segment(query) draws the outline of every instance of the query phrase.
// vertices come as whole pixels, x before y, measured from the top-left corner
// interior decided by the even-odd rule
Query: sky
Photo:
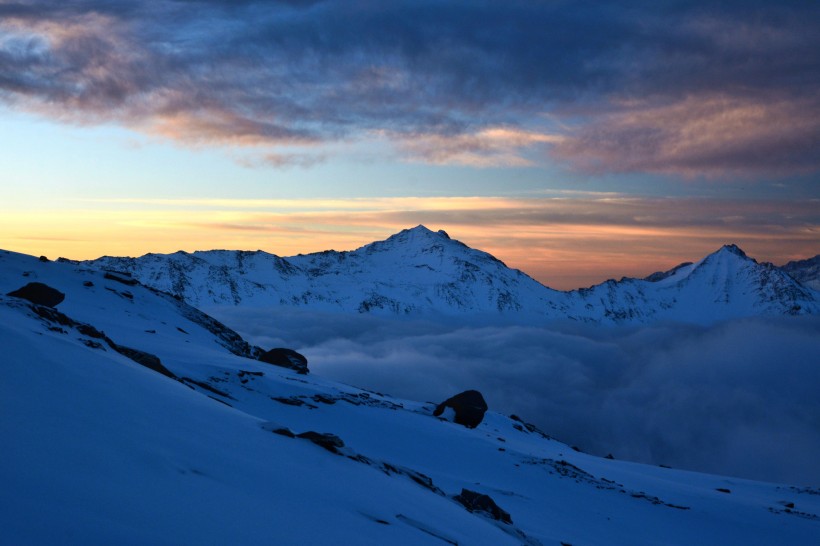
[[[700,258],[727,243],[739,244],[751,257],[780,264],[820,253],[820,4],[813,2],[704,1],[630,2],[515,1],[221,1],[0,0],[0,249],[73,258],[219,248],[263,250],[283,256],[329,249],[349,250],[421,223],[490,253],[553,288],[570,289],[624,276],[641,276]]]

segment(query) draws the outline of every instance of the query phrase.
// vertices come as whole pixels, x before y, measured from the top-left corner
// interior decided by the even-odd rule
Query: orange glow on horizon
[[[688,261],[696,261],[726,243],[737,243],[755,259],[780,263],[817,254],[820,228],[810,225],[778,230],[761,230],[752,225],[658,225],[635,223],[633,206],[646,206],[634,199],[613,203],[612,198],[566,201],[554,199],[532,200],[468,197],[436,198],[404,198],[319,200],[106,200],[78,202],[83,208],[10,212],[0,217],[0,248],[28,254],[89,260],[103,255],[138,256],[143,254],[216,249],[261,250],[282,256],[330,250],[351,250],[421,223],[434,230],[444,229],[455,239],[489,253],[554,289],[568,289],[582,287],[623,276],[642,276]],[[540,219],[568,208],[579,212],[564,222]],[[610,214],[623,208],[623,218],[604,217],[600,222],[593,221],[602,206]]]

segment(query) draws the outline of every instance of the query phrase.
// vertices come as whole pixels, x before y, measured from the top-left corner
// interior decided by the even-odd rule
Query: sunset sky
[[[779,263],[820,254],[820,1],[643,2],[514,1],[235,1],[0,1],[0,249],[74,259],[217,248],[264,250],[283,256],[328,249],[349,250],[420,223],[490,253],[553,288],[575,288],[622,276],[640,276],[699,258],[727,243],[736,243],[754,258]]]

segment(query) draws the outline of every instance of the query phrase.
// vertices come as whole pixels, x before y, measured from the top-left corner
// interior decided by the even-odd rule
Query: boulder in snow
[[[475,390],[468,390],[452,397],[446,400],[437,406],[433,413],[434,416],[441,416],[448,407],[454,410],[455,415],[453,421],[468,428],[474,428],[480,424],[488,407],[481,393]]]
[[[500,508],[490,496],[466,489],[462,489],[461,494],[456,496],[455,500],[462,504],[470,512],[479,512],[493,519],[508,524],[512,524],[511,514]]]
[[[306,439],[327,450],[338,455],[340,448],[344,447],[344,442],[336,435],[329,433],[321,433],[313,431],[307,431],[296,435],[297,438]]]
[[[50,307],[54,307],[60,303],[65,299],[65,294],[45,284],[38,282],[32,282],[20,288],[7,294],[9,296],[25,299],[35,304]]]
[[[305,356],[291,349],[283,348],[274,348],[260,355],[259,360],[266,363],[291,369],[296,371],[301,374],[308,374],[308,362]]]

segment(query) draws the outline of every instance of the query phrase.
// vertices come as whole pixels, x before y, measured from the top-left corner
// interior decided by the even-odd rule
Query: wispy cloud
[[[405,136],[396,139],[399,150],[411,159],[434,164],[456,164],[476,167],[523,166],[532,166],[537,163],[532,157],[532,148],[564,142],[564,137],[557,134],[549,134],[504,127],[488,127],[476,133],[451,135],[426,134]]]
[[[706,175],[714,177],[776,175],[814,172],[820,169],[820,155],[813,152],[820,141],[820,118],[812,114],[820,111],[820,99],[816,96],[787,99],[774,97],[743,98],[702,94],[688,97],[670,104],[658,105],[643,100],[621,106],[616,112],[602,116],[579,129],[571,136],[556,143],[553,153],[557,157],[592,172],[655,172],[688,176]]]
[[[254,165],[308,166],[327,157],[328,144],[363,142],[377,135],[408,160],[477,166],[528,166],[558,160],[571,167],[602,172],[653,172],[688,176],[733,174],[778,176],[817,171],[816,146],[820,105],[817,100],[820,41],[815,25],[820,9],[812,2],[723,2],[627,3],[437,2],[179,2],[167,0],[121,3],[95,0],[6,2],[0,8],[0,100],[12,107],[79,124],[116,123],[186,145],[249,148],[259,153]],[[306,145],[317,149],[306,155],[299,149]]]

